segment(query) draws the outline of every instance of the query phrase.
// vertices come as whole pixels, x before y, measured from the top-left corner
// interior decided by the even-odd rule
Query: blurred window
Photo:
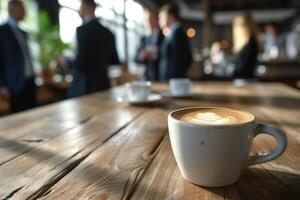
[[[60,34],[62,41],[66,43],[70,43],[73,42],[76,36],[76,27],[78,27],[82,22],[82,21],[77,12],[71,9],[66,7],[62,7],[60,10],[59,14],[60,24]]]
[[[124,0],[112,0],[113,2],[113,7],[117,14],[122,15],[123,15],[124,11]]]
[[[26,11],[26,16],[24,20],[20,23],[20,27],[30,33],[32,32],[36,32],[38,29],[38,20],[37,16],[38,14],[38,10],[36,2],[33,0],[26,0],[28,1],[23,1],[25,6]],[[0,0],[0,24],[2,24],[6,22],[8,18],[7,7],[7,1]]]
[[[7,11],[7,2],[5,1],[0,0],[0,24],[2,24],[6,21],[8,16]]]
[[[144,11],[142,6],[138,3],[132,0],[126,0],[126,17],[130,22],[130,20],[139,22],[143,23],[144,19]]]
[[[67,7],[74,10],[79,10],[80,5],[80,1],[78,0],[58,0],[59,4],[64,7]]]

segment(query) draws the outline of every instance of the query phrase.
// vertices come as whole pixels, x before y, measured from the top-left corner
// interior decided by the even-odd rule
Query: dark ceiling
[[[215,10],[232,10],[251,9],[268,9],[289,8],[296,8],[300,9],[300,0],[209,0],[212,4],[212,8]],[[166,3],[175,2],[181,2],[179,1],[186,3],[189,7],[202,8],[203,8],[203,1],[205,0],[149,0],[156,4],[158,7]]]

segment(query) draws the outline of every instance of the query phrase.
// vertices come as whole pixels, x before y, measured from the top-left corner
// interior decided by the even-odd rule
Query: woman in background
[[[235,63],[236,67],[234,71],[234,78],[243,79],[253,79],[255,75],[254,74],[255,68],[257,64],[257,56],[259,51],[258,36],[258,32],[255,24],[252,18],[249,13],[243,12],[233,20],[233,51],[235,55]]]

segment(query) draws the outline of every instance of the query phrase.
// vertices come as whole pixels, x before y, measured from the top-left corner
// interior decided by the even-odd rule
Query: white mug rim
[[[185,108],[177,109],[168,114],[168,118],[172,120],[174,122],[181,125],[191,127],[208,127],[212,128],[229,127],[237,127],[244,126],[251,123],[255,122],[255,118],[254,115],[246,111],[236,109],[225,107],[187,107]],[[250,117],[250,119],[249,120],[231,124],[198,124],[189,122],[185,122],[174,117],[173,114],[179,112],[186,110],[190,110],[188,109],[220,109],[224,110],[228,109],[236,111],[245,113],[249,115]]]
[[[173,78],[171,79],[170,80],[170,84],[171,82],[175,83],[173,82],[177,83],[181,82],[179,83],[186,82],[184,83],[190,82],[188,83],[192,82],[190,79],[186,78]]]
[[[137,86],[142,86],[149,87],[153,84],[149,81],[133,81],[125,84],[126,87]]]

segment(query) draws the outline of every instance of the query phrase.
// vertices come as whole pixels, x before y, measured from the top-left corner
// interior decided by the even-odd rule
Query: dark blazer
[[[254,74],[257,63],[258,62],[257,57],[259,52],[259,48],[257,40],[256,41],[255,37],[251,37],[249,41],[237,54],[235,59],[235,63],[236,67],[234,71],[234,77],[237,78],[250,79],[255,77],[255,74]]]
[[[109,65],[120,64],[118,57],[115,45],[115,39],[113,34],[106,28],[99,23],[98,19],[95,18],[83,25],[77,28],[77,54],[74,60],[68,64],[73,71],[74,79],[68,94],[69,97],[74,97],[99,91],[105,90],[110,88],[110,83],[107,70]]]
[[[25,62],[24,55],[12,29],[8,24],[0,25],[0,87],[7,87],[12,94],[17,94],[23,89],[26,79],[24,74]],[[27,38],[27,34],[23,31],[20,30],[24,37]]]
[[[161,30],[159,30],[158,35],[156,41],[151,41],[151,34],[150,36],[142,37],[141,42],[140,40],[140,45],[137,52],[135,60],[137,63],[141,63],[146,65],[145,78],[148,80],[152,80],[157,81],[159,78],[159,68],[158,68],[160,57],[161,51],[161,46],[164,38],[163,34]],[[150,60],[145,60],[141,59],[138,57],[142,50],[144,50],[150,45],[156,46],[158,50],[157,54],[157,58],[154,60],[148,61]]]
[[[171,36],[165,38],[163,44],[162,43],[161,55],[160,66],[159,64],[160,70],[160,80],[162,81],[166,81],[172,78],[182,78],[187,76],[187,71],[189,67],[192,62],[192,57],[190,45],[187,37],[182,26],[180,26],[176,28]]]

